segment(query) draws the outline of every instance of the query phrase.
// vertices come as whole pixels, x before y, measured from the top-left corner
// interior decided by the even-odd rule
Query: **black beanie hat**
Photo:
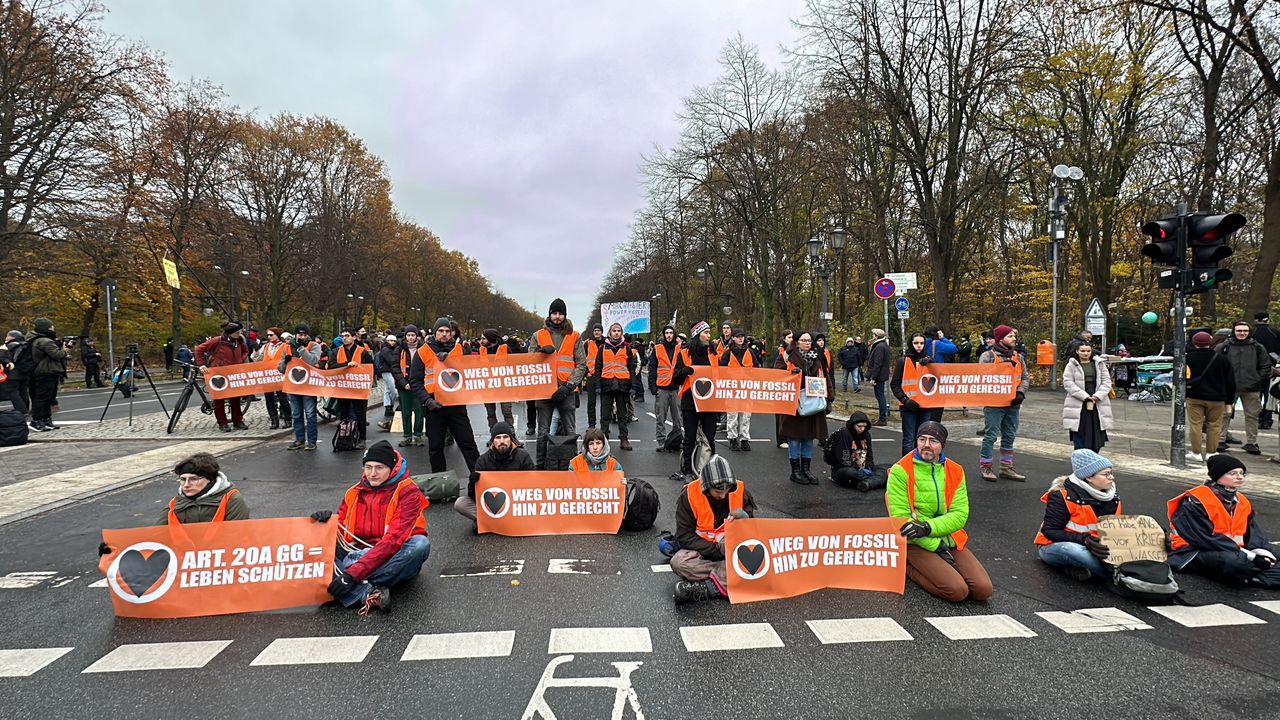
[[[1247,469],[1245,465],[1238,459],[1226,453],[1218,453],[1209,457],[1207,461],[1207,468],[1210,479],[1215,482],[1228,472],[1234,469]]]
[[[497,330],[492,328],[484,329],[482,333],[491,346],[495,346],[501,343],[501,336]]]
[[[370,446],[366,451],[361,462],[378,462],[391,468],[395,467],[397,460],[397,454],[389,442],[382,440]]]
[[[557,298],[551,302],[548,313],[549,315],[554,313],[567,314],[567,307],[563,299]]]
[[[295,326],[295,333],[300,333],[310,335],[310,329],[308,325],[304,323],[300,323]]]
[[[918,427],[916,435],[917,439],[922,436],[928,436],[937,439],[944,448],[947,440],[948,432],[944,426],[940,423],[935,421],[926,421]]]
[[[437,330],[443,327],[448,328],[452,328],[451,322],[448,318],[442,317],[436,320],[432,330]]]
[[[505,434],[513,439],[515,436],[515,432],[511,425],[504,421],[497,421],[492,427],[490,431],[492,437]]]

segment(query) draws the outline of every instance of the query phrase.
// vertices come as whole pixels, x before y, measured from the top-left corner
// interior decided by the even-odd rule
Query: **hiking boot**
[[[991,482],[996,482],[998,478],[992,467],[988,465],[982,465],[980,475],[982,479]]]
[[[800,458],[801,473],[805,478],[806,484],[813,485],[818,485],[819,483],[817,477],[810,472],[811,458]]]
[[[1011,464],[1002,464],[999,473],[1000,478],[1012,481],[1022,482],[1026,482],[1026,476],[1016,472]]]
[[[627,438],[622,438],[619,445],[620,449],[626,451],[630,451],[633,449],[632,446]]]
[[[745,452],[751,452],[751,446],[750,441],[742,438],[739,442],[739,450]]]
[[[243,422],[236,422],[233,427],[238,430],[249,430],[248,426]]]
[[[536,431],[532,428],[527,428],[524,434],[525,438],[532,438],[536,436]]]
[[[389,588],[379,586],[375,586],[368,593],[358,613],[362,617],[367,617],[373,609],[377,609],[383,612],[389,612],[391,604],[391,596]]]
[[[286,450],[292,451],[302,449],[306,444],[302,441],[295,441],[286,447]]]
[[[799,484],[808,484],[808,480],[801,472],[800,459],[789,459],[791,470],[789,481]]]
[[[729,449],[735,451],[739,451],[739,442],[737,438],[730,438],[728,441]]]
[[[1252,455],[1261,455],[1261,451],[1259,446],[1254,443],[1250,443],[1243,445],[1242,449],[1246,452]]]
[[[699,581],[690,581],[686,580],[678,581],[673,588],[673,599],[678,604],[710,600],[721,595],[710,579]]]
[[[317,444],[314,442],[309,442],[305,444],[303,449],[306,451],[313,451],[317,449]]]

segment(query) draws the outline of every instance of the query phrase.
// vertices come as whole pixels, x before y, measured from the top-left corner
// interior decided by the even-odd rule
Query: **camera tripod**
[[[112,373],[113,389],[101,416],[99,422],[103,421],[117,392],[123,382],[129,403],[129,418],[128,423],[131,428],[133,415],[133,398],[136,393],[132,389],[135,376],[135,369],[141,370],[167,418],[169,414],[149,372],[138,355],[138,346],[130,343],[127,347],[126,355],[116,370]]]

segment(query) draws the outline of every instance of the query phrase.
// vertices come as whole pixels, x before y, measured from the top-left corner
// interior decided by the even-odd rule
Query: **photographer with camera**
[[[60,429],[52,421],[52,407],[55,403],[58,385],[66,375],[66,361],[68,355],[62,344],[58,342],[53,321],[47,318],[42,317],[35,320],[33,331],[26,336],[34,364],[33,374],[31,378],[32,419],[31,427],[39,432]]]
[[[198,345],[195,349],[195,360],[202,373],[208,371],[209,367],[217,367],[245,363],[249,357],[249,350],[247,342],[242,336],[242,326],[234,321],[229,321],[221,325],[222,334],[211,338]],[[224,432],[230,432],[226,410],[228,403],[231,409],[231,421],[236,429],[247,430],[248,428],[243,421],[242,410],[239,398],[213,400],[214,413],[219,429]]]
[[[102,356],[91,339],[84,338],[81,345],[81,358],[85,371],[85,385],[86,389],[93,387],[104,387],[101,376],[101,368]]]

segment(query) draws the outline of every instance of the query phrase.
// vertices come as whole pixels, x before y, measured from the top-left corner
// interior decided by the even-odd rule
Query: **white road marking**
[[[310,637],[276,639],[261,652],[249,665],[256,666],[342,663],[358,663],[363,661],[378,639],[378,635],[362,636]]]
[[[547,701],[546,690],[550,688],[603,688],[616,690],[610,720],[621,720],[629,707],[634,720],[644,720],[645,716],[639,705],[637,694],[629,676],[644,663],[638,661],[618,662],[610,663],[618,672],[618,677],[555,677],[555,670],[559,665],[573,661],[574,655],[563,655],[553,658],[547,665],[520,719],[531,720],[538,718],[545,720],[554,720],[558,717]]]
[[[555,628],[551,630],[548,646],[547,654],[586,653],[652,653],[652,645],[649,629],[645,627],[602,627],[600,628]]]
[[[1265,620],[1226,605],[1219,603],[1201,606],[1150,606],[1148,609],[1186,627],[1210,627],[1240,625],[1267,624]]]
[[[784,643],[770,623],[741,623],[737,624],[694,626],[681,627],[680,632],[686,649],[691,652],[769,648],[783,647]]]
[[[119,646],[86,668],[82,673],[93,673],[202,668],[233,641],[219,641],[171,642],[165,643],[132,644]]]
[[[669,563],[667,564],[657,564],[651,565],[651,571],[655,573],[669,573],[673,572],[673,571]]]
[[[103,588],[108,587],[108,582],[105,577],[90,584],[88,587],[95,588]]]
[[[1153,628],[1137,618],[1113,607],[1105,607],[1062,612],[1052,611],[1035,613],[1042,619],[1069,634],[1124,631],[1135,630],[1149,630]]]
[[[511,654],[515,637],[515,631],[487,631],[485,632],[469,632],[414,635],[401,657],[401,661],[451,659],[490,657],[505,657]]]
[[[29,572],[14,572],[4,576],[0,576],[0,589],[24,589],[34,587],[56,575],[56,571],[31,571]]]
[[[592,568],[598,561],[594,559],[572,559],[554,558],[549,560],[547,572],[553,574],[580,574],[584,575],[597,574],[605,574],[622,575],[620,568],[612,572],[608,572],[613,564],[605,564],[608,566],[598,571]]]
[[[807,620],[807,625],[822,644],[836,644],[847,643],[913,640],[913,636],[891,618],[848,618],[839,619]]]
[[[485,566],[471,566],[447,568],[441,571],[440,577],[444,578],[453,577],[473,577],[499,575],[517,575],[522,573],[525,560],[501,560],[491,565]]]
[[[73,648],[59,648],[5,649],[0,649],[0,677],[27,677],[42,669],[72,650]]]
[[[1270,612],[1280,614],[1280,600],[1268,600],[1264,601],[1251,601],[1251,604]]]
[[[951,617],[926,617],[925,619],[950,640],[964,640],[1017,637],[1035,637],[1036,633],[1007,615],[1001,614],[991,615],[957,616]]]

